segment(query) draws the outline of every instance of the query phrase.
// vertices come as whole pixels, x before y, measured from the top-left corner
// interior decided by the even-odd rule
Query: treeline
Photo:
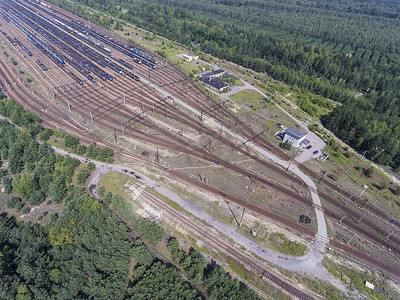
[[[38,125],[39,120],[33,117],[30,121],[18,121],[24,128],[20,130],[6,120],[0,120],[0,175],[4,192],[10,194],[6,200],[6,205],[10,212],[19,211],[29,215],[30,207],[39,205],[48,199],[47,204],[54,202],[65,204],[62,215],[52,214],[48,225],[42,226],[28,222],[18,221],[14,217],[4,213],[0,214],[0,299],[175,299],[203,299],[203,294],[187,282],[179,270],[156,259],[140,239],[129,238],[128,227],[119,220],[119,216],[130,224],[139,235],[154,246],[167,236],[164,229],[147,219],[135,217],[132,206],[119,195],[114,195],[103,188],[98,192],[110,206],[111,211],[101,202],[88,196],[85,188],[72,184],[74,179],[83,183],[96,166],[91,162],[83,169],[77,159],[56,154],[48,144],[44,143],[39,145],[25,126]],[[230,280],[222,269],[218,269],[218,276],[209,286],[218,286],[219,295],[223,296],[223,290],[228,294],[232,286],[239,286],[239,282]],[[2,108],[7,107],[12,116],[17,110],[23,120],[25,112],[13,101],[2,102]],[[241,295],[253,294],[247,287],[240,285]],[[74,144],[75,139],[65,138],[65,142]],[[1,167],[2,163],[8,164],[7,168]],[[210,299],[221,299],[215,298],[210,294]],[[41,134],[47,130],[42,128]],[[244,299],[239,297],[229,299]]]
[[[260,299],[253,290],[248,289],[245,285],[241,284],[238,280],[228,277],[222,267],[218,266],[215,262],[207,263],[203,255],[191,247],[188,253],[180,249],[179,241],[175,238],[170,238],[168,245],[168,249],[174,259],[186,273],[189,277],[194,285],[201,290],[205,290],[212,299],[244,299],[248,300],[253,299]]]
[[[250,2],[241,0],[198,1],[190,0],[153,0],[152,2],[119,0],[106,2],[99,0],[83,0],[78,2],[107,13],[163,36],[190,46],[196,45],[203,51],[263,73],[267,73],[276,79],[337,101],[342,102],[343,106],[337,108],[323,120],[325,126],[358,150],[376,148],[380,139],[373,126],[389,128],[386,132],[395,134],[384,138],[386,143],[393,143],[390,139],[397,139],[396,125],[399,121],[400,93],[400,19],[399,15],[400,4],[396,2],[370,0],[361,2],[352,0],[314,1],[309,0],[291,1],[254,0]],[[63,0],[51,0],[57,5],[93,22],[101,23],[101,18],[72,2]],[[367,115],[368,120],[354,116],[352,126],[347,123],[343,125],[342,130],[333,125],[341,122],[340,116],[342,110],[351,111],[354,106],[361,115]],[[397,146],[390,146],[379,162],[386,162],[395,168],[399,167]],[[316,107],[309,100],[301,99],[299,105],[311,115],[316,114]],[[353,127],[364,129],[358,132],[360,139],[348,138]],[[353,94],[363,90],[364,96],[355,100]],[[375,157],[373,151],[368,151],[367,158]]]
[[[137,239],[133,244],[128,237],[127,228],[99,202],[87,196],[83,190],[77,189],[69,192],[65,200],[64,215],[46,227],[26,222],[17,222],[13,217],[9,217],[4,214],[0,216],[0,298],[5,299],[164,299],[201,299],[199,293],[187,284],[179,271],[154,259],[148,249]],[[132,273],[128,272],[132,268]]]

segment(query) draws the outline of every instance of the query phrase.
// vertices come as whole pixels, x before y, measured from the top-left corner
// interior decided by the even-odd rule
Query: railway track
[[[281,279],[277,274],[269,270],[258,262],[259,261],[244,253],[239,248],[219,237],[203,226],[192,220],[183,214],[175,210],[145,190],[141,195],[148,201],[150,202],[158,208],[168,213],[173,219],[178,220],[188,229],[199,236],[210,245],[239,261],[244,265],[260,275],[263,278],[289,293],[293,297],[303,300],[307,300],[318,299],[311,296],[309,292],[305,292],[294,286],[294,284]]]
[[[183,79],[187,78],[179,72],[176,67],[170,67],[171,73],[167,68],[159,71],[160,83],[164,85],[163,87],[172,93],[179,93],[184,96],[183,87],[179,88],[171,84],[171,82],[181,81],[181,84],[188,82],[190,83],[188,90],[191,96],[188,100],[196,107],[200,110],[206,110],[218,103],[215,99],[207,98],[203,91],[190,81]],[[63,126],[67,132],[77,135],[83,135],[81,139],[87,143],[89,143],[95,139],[101,141],[92,134],[88,134],[85,129],[74,121],[58,107],[41,96],[41,101],[53,109],[50,115],[40,110],[40,102],[36,101],[36,107],[29,106],[29,109],[37,113],[45,119],[44,123],[51,128],[61,120],[55,119],[49,116],[53,113],[66,121]],[[172,150],[181,151],[186,149],[187,142],[163,129],[160,129],[154,124],[144,120],[143,125],[156,129],[159,136],[144,136],[143,132],[132,129],[131,125],[129,130],[132,137],[142,139],[146,139],[147,143],[155,144],[159,143],[159,145]],[[75,99],[81,98],[74,105],[79,108],[78,113],[87,114],[88,105],[99,105],[90,107],[101,110],[101,105],[111,105],[105,101],[97,104],[94,102],[104,98],[104,93],[95,90],[90,94],[82,94],[75,93]],[[219,107],[222,109],[212,110],[206,114],[221,120],[231,120],[227,124],[244,137],[249,137],[254,136],[254,132],[247,127],[242,121],[237,120],[236,125],[232,124],[229,110],[223,107]],[[178,118],[179,113],[172,110],[171,105],[169,105],[170,117],[178,119],[183,124],[195,130],[202,130],[212,137],[216,138],[220,136],[213,131],[203,126],[202,122],[198,122],[195,118],[187,118],[187,114],[183,117]],[[206,153],[197,147],[193,146],[186,153],[221,165],[232,170],[232,166],[222,164],[218,157],[212,154]],[[105,110],[94,118],[103,119],[102,125],[113,130],[119,130],[120,128],[117,120],[107,115]],[[109,83],[110,85],[111,95],[117,97],[117,92],[122,94],[123,90],[119,85],[131,82],[123,76],[118,76],[115,81]],[[263,139],[259,139],[252,141],[265,148],[268,147],[272,153],[282,158],[290,159],[294,164],[294,161],[284,153]],[[247,170],[243,173],[241,168],[234,168],[234,171],[254,179],[260,180],[261,183],[271,186],[271,182],[266,178],[259,178],[257,174]],[[141,101],[142,105],[146,106],[150,110],[150,103],[156,103],[160,100],[156,93],[148,91],[146,96]],[[378,232],[386,233],[370,222],[366,224],[372,228],[372,233],[366,232],[377,241],[382,242]],[[15,97],[24,97],[23,103],[29,103],[29,93],[24,88],[23,95],[14,93]],[[276,171],[290,179],[299,182],[298,179],[285,173],[284,170],[274,166]],[[113,108],[114,113],[118,115],[125,111],[124,117],[127,118],[132,112],[117,108]],[[296,163],[304,172],[315,178],[317,174],[303,166]],[[318,193],[324,198],[328,198],[331,204],[340,203],[336,199],[320,192]],[[148,71],[144,66],[138,66],[137,71],[144,77]],[[286,188],[281,190],[292,197],[299,198],[299,196],[289,189]],[[359,216],[357,213],[345,206],[340,206],[345,212]],[[123,151],[114,145],[110,147],[124,155],[129,155],[129,151]],[[390,240],[396,245],[399,245],[397,237],[392,235]],[[138,106],[138,101],[133,98],[139,96],[135,94],[129,102]],[[300,197],[299,202],[310,205],[311,202]],[[380,215],[389,221],[390,217],[380,211]],[[59,95],[60,100],[66,99],[67,95]],[[256,160],[258,159],[250,154],[244,154]],[[334,212],[331,216],[337,218],[338,214]],[[175,176],[185,177],[184,175],[175,173]],[[60,82],[59,77],[51,82]],[[332,185],[328,180],[323,179],[322,181]],[[110,144],[103,140],[102,143],[110,146]],[[164,138],[160,138],[160,136],[168,137],[169,141]],[[14,78],[18,78],[18,74],[14,73]],[[160,115],[163,107],[159,106]],[[239,200],[227,195],[232,200]],[[192,182],[198,186],[200,182]],[[66,78],[64,73],[60,78]],[[219,142],[224,142],[222,139],[218,138]],[[352,227],[357,231],[359,227]],[[141,159],[136,156],[131,155],[137,159]],[[9,74],[1,74],[5,77]],[[184,181],[191,182],[186,178]],[[35,99],[40,95],[35,95]],[[278,186],[274,184],[274,189]],[[212,191],[218,193],[222,191]],[[271,169],[274,165],[270,164]],[[397,250],[398,247],[392,247]],[[69,105],[65,102],[65,106]],[[12,79],[7,84],[11,83]]]

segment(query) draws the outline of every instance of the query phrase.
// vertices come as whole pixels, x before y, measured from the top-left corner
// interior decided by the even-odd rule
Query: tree
[[[74,148],[79,144],[79,139],[69,134],[65,137],[64,142],[65,146],[71,148],[75,149]]]
[[[280,147],[286,150],[290,150],[289,151],[291,150],[293,146],[291,145],[293,144],[288,141],[286,141],[284,142],[279,144]]]
[[[94,170],[96,167],[96,166],[93,162],[89,162],[87,166],[87,168],[90,172]]]
[[[17,197],[12,197],[6,200],[6,207],[9,208],[16,208],[16,207],[19,202],[23,202],[21,201],[23,200]]]
[[[29,204],[35,206],[40,204],[44,202],[46,198],[46,195],[40,190],[36,190],[38,191],[34,191],[29,198],[28,201]]]
[[[12,179],[8,177],[3,177],[2,179],[2,183],[4,190],[5,193],[10,194],[13,190],[13,188]]]
[[[87,147],[85,145],[79,144],[76,147],[76,154],[81,155],[85,154],[85,153],[87,149]]]
[[[19,300],[28,300],[32,299],[32,293],[28,287],[27,285],[20,285],[18,288],[16,298],[14,299]]]
[[[45,128],[41,133],[40,131],[39,138],[40,140],[44,141],[48,141],[50,137],[53,133],[52,129],[48,128]]]
[[[131,250],[131,254],[132,256],[136,261],[139,265],[149,266],[153,261],[153,258],[149,250],[145,245],[140,239],[137,239],[134,244],[134,245]]]
[[[30,175],[26,173],[25,174],[21,174],[14,178],[13,181],[13,191],[17,193],[19,197],[25,200],[28,200],[33,193],[38,189],[38,184],[36,180]]]
[[[14,145],[10,148],[9,154],[8,152],[9,162],[8,168],[11,174],[15,174],[20,172],[23,170],[24,164],[23,160],[22,159],[23,155],[23,151],[19,148]]]
[[[375,168],[373,167],[368,167],[370,168],[366,169],[364,173],[365,175],[366,176],[370,178],[372,178],[374,176],[375,172]]]
[[[52,197],[54,202],[58,203],[63,199],[66,194],[67,191],[64,177],[58,176],[59,177],[55,177],[51,183],[49,185],[49,193]]]
[[[174,259],[176,259],[178,258],[179,250],[180,245],[178,239],[171,237],[168,242],[168,249],[172,255]]]
[[[96,159],[98,155],[99,151],[99,148],[98,148],[92,144],[90,144],[88,148],[87,146],[87,155],[89,158]]]
[[[77,174],[77,182],[78,184],[82,184],[86,182],[87,178],[90,176],[90,172],[86,169],[80,169]]]

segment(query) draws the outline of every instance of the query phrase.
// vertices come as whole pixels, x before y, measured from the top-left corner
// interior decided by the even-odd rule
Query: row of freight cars
[[[14,46],[19,45],[24,52],[29,56],[32,56],[32,54],[30,50],[24,46],[21,42],[16,39],[12,39],[8,34],[1,30],[0,29],[0,33]]]
[[[8,13],[6,14],[2,12],[3,17],[12,22],[27,35],[28,40],[68,73],[75,81],[79,81],[76,75],[62,67],[66,62],[92,82],[97,81],[89,74],[92,72],[97,76],[103,80],[114,80],[111,75],[103,71],[88,61],[75,51],[73,49],[77,50],[103,66],[109,67],[120,74],[124,73],[138,82],[140,79],[136,74],[122,68],[105,57],[79,41],[60,30],[51,23],[45,20],[32,13],[24,7],[11,1],[5,1],[1,7]],[[22,24],[15,19],[14,16],[23,22],[39,34],[35,34],[29,30]],[[133,66],[121,59],[117,61],[132,70]],[[56,48],[60,49],[73,59],[68,59],[57,50],[51,44],[54,44]],[[43,70],[48,69],[39,61],[36,61]],[[20,44],[22,50],[30,52],[26,47]],[[41,36],[50,41],[51,43],[46,43]]]
[[[157,61],[153,56],[141,50],[136,47],[130,46],[105,34],[78,21],[73,19],[68,19],[61,16],[59,14],[57,11],[46,8],[30,0],[24,0],[38,9],[43,11],[53,16],[55,23],[69,30],[78,34],[83,38],[94,44],[99,48],[110,54],[111,50],[98,43],[94,41],[88,37],[89,35],[100,41],[121,52],[131,57],[134,62],[138,63],[142,63],[147,66],[154,69],[156,68]],[[46,17],[46,19],[51,20],[51,18]]]
[[[3,1],[7,3],[6,7],[11,11],[15,10],[21,12],[20,19],[64,52],[73,59],[68,63],[85,76],[89,75],[88,72],[92,72],[97,76],[103,80],[113,80],[113,76],[103,71],[99,68],[92,64],[76,51],[74,49],[89,57],[104,67],[106,64],[104,57],[99,54],[79,41],[60,30],[51,23],[37,16],[17,3],[10,1]],[[65,59],[64,57],[58,61],[65,65]],[[85,66],[89,71],[85,73],[84,68]],[[60,54],[56,56],[60,58]]]
[[[32,17],[35,21],[43,27],[51,32],[56,36],[61,37],[62,40],[74,48],[98,63],[104,67],[107,66],[115,71],[120,74],[125,73],[124,69],[113,63],[102,55],[93,50],[89,47],[72,37],[66,34],[51,24],[32,14],[28,11],[28,15]],[[113,80],[113,78],[110,74],[102,72],[99,68],[88,62],[78,54],[71,51],[64,46],[60,44],[57,45],[61,48],[65,50],[63,51],[76,59],[72,60],[68,60],[68,63],[93,82],[93,77],[89,76],[90,71],[91,71],[103,80]],[[118,62],[131,69],[134,67],[121,59],[118,59]],[[132,76],[137,81],[141,79],[136,75]],[[23,12],[27,12],[27,10],[22,9]],[[53,39],[52,42],[58,44]]]

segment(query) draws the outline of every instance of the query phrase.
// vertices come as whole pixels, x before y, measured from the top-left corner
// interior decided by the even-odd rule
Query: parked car
[[[313,152],[313,155],[315,155],[319,153],[319,150],[317,150]]]
[[[305,148],[308,150],[312,148],[312,145],[309,145]]]

